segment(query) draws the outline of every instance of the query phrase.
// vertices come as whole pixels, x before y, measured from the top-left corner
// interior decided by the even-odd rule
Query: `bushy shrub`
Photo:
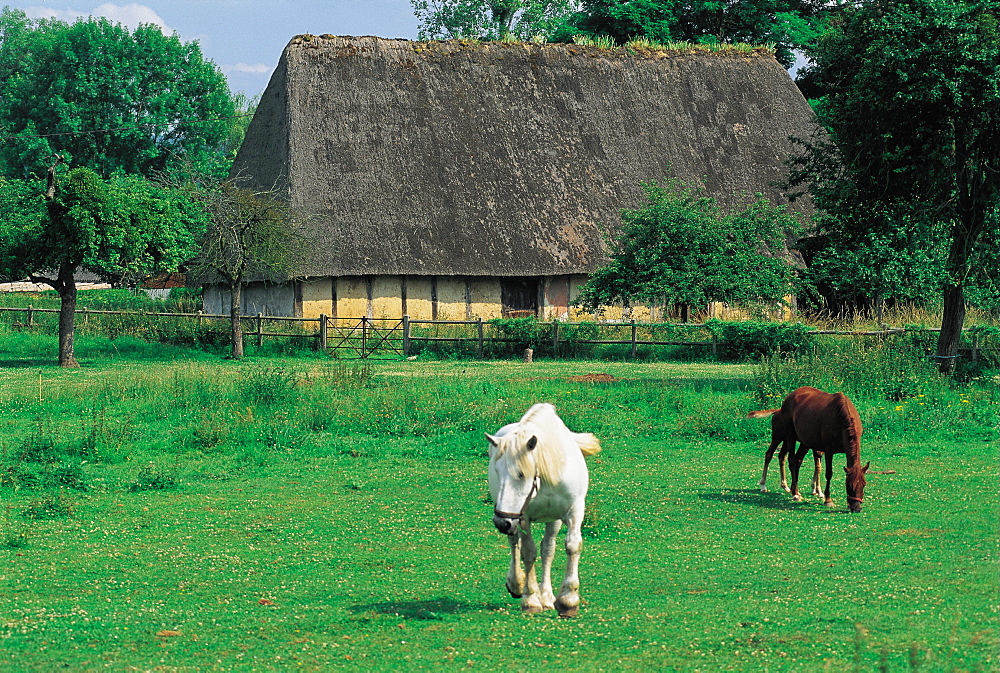
[[[802,324],[748,321],[732,322],[716,320],[710,320],[704,324],[718,342],[718,357],[723,360],[744,360],[785,353],[804,353],[810,348],[809,327]]]
[[[808,385],[833,392],[842,391],[849,395],[892,402],[927,394],[948,384],[938,374],[919,341],[901,335],[878,339],[874,337],[817,339],[814,352],[805,355],[798,353],[783,354],[776,353],[763,359],[755,377],[758,397],[763,401],[780,399],[797,387]]]

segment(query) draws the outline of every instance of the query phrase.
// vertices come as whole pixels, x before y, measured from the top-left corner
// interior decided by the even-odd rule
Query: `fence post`
[[[31,327],[33,319],[33,308],[30,304],[27,309],[26,324],[27,327]]]
[[[559,351],[559,321],[554,319],[552,325],[553,323],[553,357],[558,359]]]
[[[972,361],[978,361],[978,355],[980,339],[980,334],[977,330],[973,334],[972,350],[971,355]]]
[[[203,323],[203,310],[198,310],[197,313],[197,323],[196,323],[198,328],[202,328],[201,327]]]
[[[258,312],[256,317],[257,339],[257,345],[258,349],[263,347],[263,328],[262,313]]]
[[[319,350],[326,352],[328,341],[328,337],[327,314],[321,314],[319,320],[320,320],[319,329]]]
[[[484,347],[484,329],[482,316],[477,318],[477,356],[480,360],[483,359]]]
[[[410,317],[407,315],[403,315],[402,321],[403,335],[402,339],[403,345],[403,353],[404,357],[409,357],[410,351]]]
[[[715,334],[711,332],[712,343],[712,347],[711,347],[713,358],[716,359],[718,358],[718,340]]]
[[[637,326],[634,320],[631,323],[631,358],[634,359],[637,357]]]

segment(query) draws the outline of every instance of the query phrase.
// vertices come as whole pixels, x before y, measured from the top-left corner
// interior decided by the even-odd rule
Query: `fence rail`
[[[242,315],[244,338],[253,338],[260,348],[265,338],[278,337],[315,339],[316,349],[328,351],[350,351],[362,358],[411,356],[416,344],[433,343],[474,344],[477,356],[483,357],[487,345],[524,343],[522,338],[486,334],[487,328],[495,325],[490,320],[426,320],[409,318],[334,318],[326,315],[310,318],[263,315]],[[544,343],[558,357],[561,347],[570,344],[627,346],[633,359],[641,346],[674,346],[707,348],[716,356],[722,344],[706,325],[690,323],[639,323],[635,322],[567,323],[552,321],[535,323],[541,330],[550,332]],[[198,323],[230,321],[228,314],[148,312],[92,309],[83,307],[75,312],[85,320],[90,316],[144,316],[154,318],[192,320]],[[939,332],[941,328],[890,327],[877,330],[810,330],[804,333],[809,337],[826,335],[871,337],[898,335],[916,332]],[[0,314],[15,314],[14,328],[35,327],[37,314],[59,313],[61,309],[28,307],[0,307]],[[656,328],[707,333],[706,338],[695,340],[640,338],[640,331],[650,331]],[[970,330],[970,345],[963,352],[975,361],[986,350],[993,352],[998,349],[984,349],[978,331]],[[422,333],[422,329],[434,329],[443,326],[467,327],[469,332],[462,335],[442,335]],[[599,338],[564,337],[565,330],[585,325],[597,332]],[[603,338],[608,332],[628,330],[628,338]],[[281,324],[298,324],[301,328],[295,332],[277,330]],[[23,322],[17,322],[16,314],[21,314]]]

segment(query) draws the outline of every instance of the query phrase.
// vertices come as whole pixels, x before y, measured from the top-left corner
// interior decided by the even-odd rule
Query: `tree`
[[[577,9],[577,0],[411,0],[415,15],[420,22],[418,36],[424,40],[437,39],[470,38],[497,40],[510,36],[525,40],[533,39],[537,36],[548,37]]]
[[[829,141],[807,142],[794,179],[808,185],[818,205],[830,214],[826,227],[842,239],[860,241],[902,226],[918,234],[910,237],[931,258],[934,246],[943,246],[943,320],[936,353],[942,373],[952,371],[964,321],[966,289],[976,270],[976,262],[1000,233],[1000,38],[997,3],[959,0],[903,0],[893,3],[863,2],[847,10],[811,53],[810,80],[824,95],[815,108],[829,131]],[[875,209],[891,216],[872,219],[864,216]],[[918,229],[938,235],[919,235]]]
[[[189,278],[199,282],[223,281],[230,293],[231,357],[238,360],[244,356],[242,324],[242,291],[245,283],[255,280],[286,280],[308,250],[308,240],[298,231],[301,220],[276,189],[258,189],[242,186],[238,177],[191,189],[190,196],[201,204],[210,218],[210,225],[202,239],[200,251],[187,267]]]
[[[0,81],[4,82],[0,105],[0,174],[25,179],[44,177],[49,156],[60,153],[71,166],[86,167],[106,177],[116,172],[147,175],[168,170],[183,162],[197,166],[201,171],[220,176],[227,175],[231,163],[226,142],[236,121],[234,101],[223,74],[212,62],[204,59],[196,42],[183,43],[176,35],[166,37],[155,25],[140,25],[134,32],[103,19],[90,18],[70,24],[53,20],[28,20],[22,11],[6,9],[0,10]]]
[[[699,306],[716,301],[750,305],[776,305],[792,292],[796,272],[786,255],[786,236],[801,229],[799,222],[783,208],[775,206],[762,196],[742,210],[725,215],[714,200],[676,181],[644,184],[648,203],[635,210],[622,210],[622,228],[612,236],[610,262],[592,275],[578,297],[578,303],[592,311],[611,304],[634,304]]]
[[[820,34],[826,18],[839,3],[822,0],[742,0],[738,2],[722,2],[710,0],[582,0],[582,10],[574,20],[575,30],[593,36],[608,35],[621,45],[638,36],[658,42],[684,41],[704,43],[719,42],[775,43],[777,59],[787,67],[795,61],[793,51],[813,42]]]
[[[0,277],[15,280],[26,278],[52,287],[60,296],[59,341],[59,365],[66,367],[78,367],[74,352],[74,322],[77,297],[76,272],[81,269],[93,272],[103,279],[118,284],[130,284],[154,274],[176,270],[181,263],[197,251],[196,241],[206,222],[203,214],[181,194],[155,185],[137,176],[116,176],[106,181],[88,168],[74,168],[61,177],[56,174],[63,161],[60,156],[49,168],[47,182],[0,179]]]
[[[888,211],[878,203],[866,208],[858,207],[853,213],[836,216],[827,213],[817,214],[810,237],[798,244],[808,264],[806,274],[824,297],[829,307],[836,312],[847,306],[872,306],[881,324],[885,303],[897,301],[924,301],[938,293],[945,277],[944,260],[947,251],[946,232],[935,222],[929,222],[919,215],[902,210]],[[844,218],[854,218],[851,223]]]

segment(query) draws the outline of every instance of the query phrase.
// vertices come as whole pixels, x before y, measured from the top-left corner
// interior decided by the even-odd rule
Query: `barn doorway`
[[[537,317],[539,305],[539,287],[540,279],[536,277],[526,278],[509,278],[501,280],[501,293],[502,315],[506,318]]]

